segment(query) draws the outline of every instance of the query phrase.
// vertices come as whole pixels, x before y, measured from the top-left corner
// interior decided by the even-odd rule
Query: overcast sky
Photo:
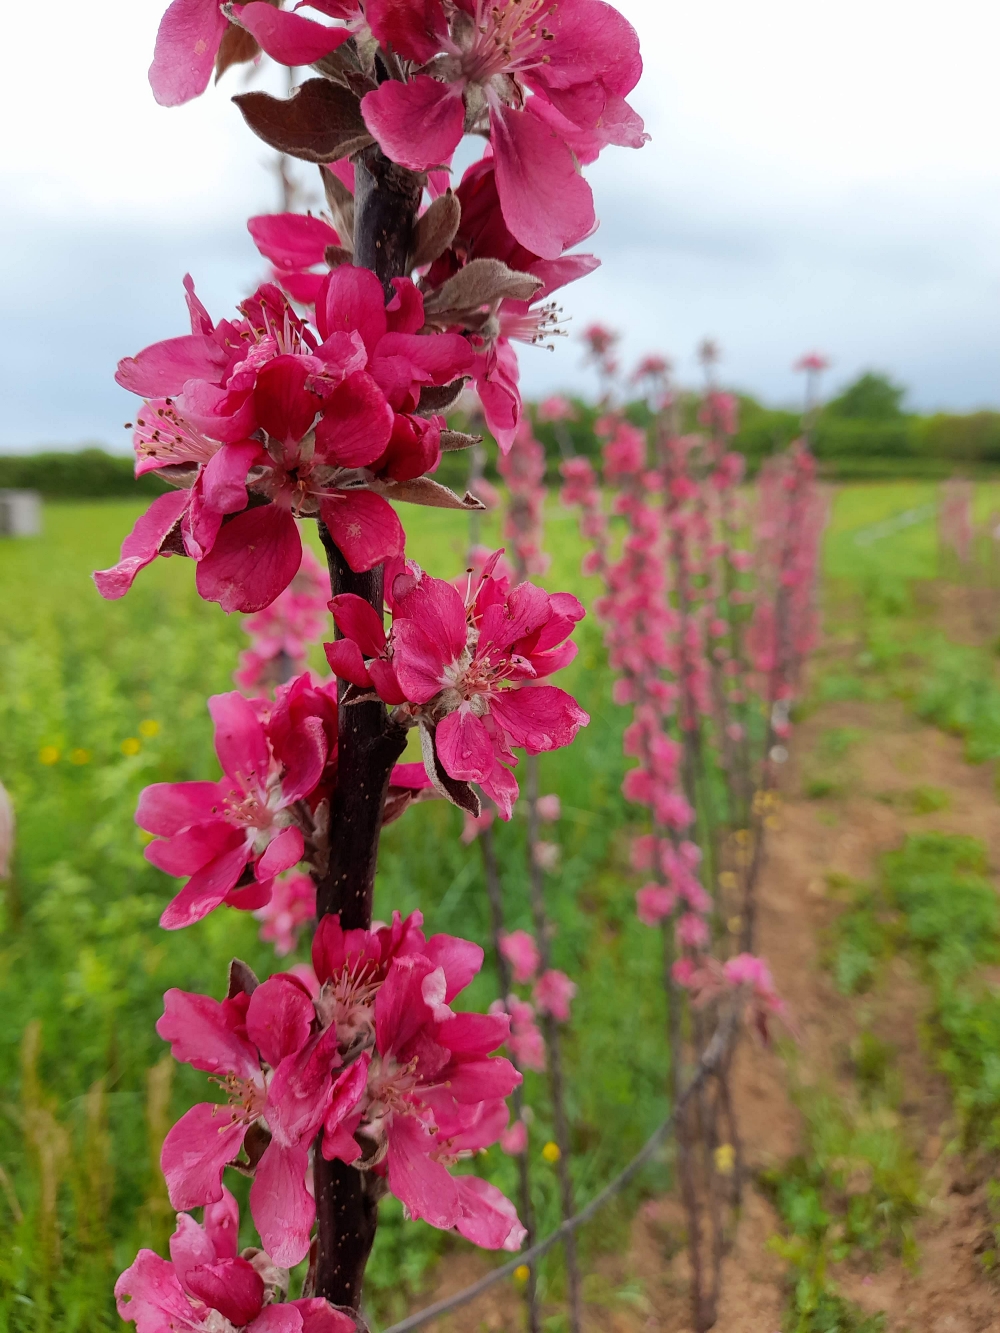
[[[796,400],[800,388],[789,366],[802,351],[820,349],[832,358],[831,388],[868,366],[886,370],[908,386],[913,407],[963,409],[1000,403],[1000,184],[996,66],[1000,13],[988,0],[826,0],[702,0],[684,5],[655,0],[625,0],[620,6],[641,34],[646,73],[633,99],[653,138],[641,152],[611,148],[590,170],[601,227],[590,243],[604,267],[563,294],[569,334],[553,353],[522,349],[523,384],[529,393],[587,388],[575,332],[594,318],[623,330],[627,359],[660,349],[693,378],[693,347],[706,334],[722,343],[726,381],[775,402]],[[0,302],[0,449],[96,441],[125,449],[134,400],[111,381],[116,360],[154,340],[186,331],[180,278],[190,269],[212,313],[225,315],[262,273],[244,226],[248,214],[275,209],[278,196],[266,149],[247,132],[228,98],[243,85],[239,70],[192,105],[170,111],[155,106],[145,79],[162,0],[49,0],[49,4],[12,6],[5,18],[5,57],[0,89],[0,236],[5,260]]]

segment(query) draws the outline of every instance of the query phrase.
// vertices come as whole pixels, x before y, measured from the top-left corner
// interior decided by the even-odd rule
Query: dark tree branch
[[[331,804],[328,871],[317,879],[317,915],[339,912],[344,928],[367,928],[371,925],[373,892],[383,808],[392,768],[406,746],[406,731],[390,721],[382,702],[368,702],[339,710],[338,784]],[[324,1161],[317,1140],[314,1170],[318,1228],[314,1293],[338,1305],[359,1308],[365,1267],[376,1235],[379,1180],[342,1163]],[[393,164],[374,145],[362,151],[355,160],[355,215],[354,264],[374,270],[388,296],[392,295],[391,279],[403,276],[422,189],[421,178]],[[353,571],[321,521],[318,528],[328,559],[332,595],[349,592],[363,597],[381,616],[383,608],[383,566],[360,574]]]

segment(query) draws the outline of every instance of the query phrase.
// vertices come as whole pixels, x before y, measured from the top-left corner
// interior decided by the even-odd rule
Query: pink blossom
[[[509,1114],[504,1099],[521,1079],[507,1060],[487,1055],[506,1039],[510,1022],[504,1015],[444,1014],[449,989],[433,959],[420,955],[405,955],[394,958],[375,999],[375,1051],[367,1061],[367,1079],[348,1115],[359,1136],[373,1143],[377,1156],[383,1157],[390,1190],[405,1204],[410,1215],[441,1229],[453,1229],[480,1246],[517,1250],[525,1233],[511,1204],[493,1187],[475,1177],[453,1177],[447,1167],[464,1155],[495,1142],[506,1127]],[[329,1117],[323,1151],[329,1154]],[[341,1156],[336,1143],[332,1155]]]
[[[488,258],[501,260],[508,267],[535,276],[541,284],[530,302],[502,300],[473,338],[478,350],[474,370],[479,401],[488,426],[504,454],[512,447],[522,415],[518,365],[511,340],[537,346],[558,331],[558,310],[549,299],[558,288],[594,270],[599,263],[593,255],[575,254],[546,259],[514,238],[504,219],[497,187],[496,161],[487,155],[468,167],[456,192],[461,209],[460,225],[451,247],[430,268],[427,280],[432,287],[442,284],[469,261]]]
[[[541,1072],[546,1068],[546,1049],[543,1035],[535,1023],[534,1010],[531,1004],[512,994],[506,1000],[498,999],[491,1004],[489,1013],[509,1016],[510,1032],[506,1042],[508,1050],[519,1066]]]
[[[535,807],[539,818],[544,822],[554,822],[559,820],[561,816],[561,805],[559,796],[554,793],[541,796],[537,799]]]
[[[794,366],[794,370],[805,372],[821,372],[829,368],[830,363],[827,357],[817,352],[813,352],[804,355],[797,360]]]
[[[691,912],[681,915],[676,924],[676,933],[678,944],[688,949],[699,950],[704,948],[708,944],[710,937],[708,927],[703,917]]]
[[[648,926],[655,926],[673,913],[676,903],[676,894],[672,889],[657,883],[648,883],[636,892],[637,915],[642,923]]]
[[[429,778],[438,786],[437,761],[453,780],[479,782],[505,819],[510,819],[518,788],[510,769],[516,762],[512,747],[523,746],[530,755],[566,746],[589,717],[568,694],[556,687],[533,684],[569,663],[576,647],[567,641],[584,608],[569,594],[548,594],[528,582],[512,589],[491,563],[463,597],[451,583],[429,577],[413,564],[395,578],[391,588],[392,628],[388,640],[375,613],[361,606],[359,598],[337,597],[331,605],[344,638],[327,653],[335,672],[357,683],[369,682],[388,704],[404,704],[402,712],[433,736],[434,755],[426,754]]]
[[[199,920],[223,902],[254,910],[269,901],[273,878],[302,860],[305,842],[294,812],[295,804],[315,793],[336,750],[337,710],[335,686],[314,688],[306,675],[279,689],[274,707],[255,706],[237,692],[211,697],[208,704],[215,726],[215,747],[224,775],[222,780],[155,784],[142,791],[136,815],[138,825],[159,838],[145,849],[146,859],[168,874],[191,877],[161,916],[161,926],[174,930]]]
[[[214,325],[187,282],[193,334],[160,342],[119,364],[117,382],[150,400],[139,417],[135,445],[145,467],[184,469],[178,481],[190,489],[159,498],[125,541],[119,564],[94,576],[104,597],[122,597],[138,571],[157,556],[183,552],[197,561],[198,592],[227,610],[260,611],[289,585],[303,558],[295,517],[320,516],[353,569],[362,571],[403,552],[403,530],[387,498],[395,486],[434,469],[439,459],[441,419],[413,416],[423,387],[449,383],[471,369],[475,355],[466,338],[453,333],[417,336],[424,323],[422,295],[408,279],[398,279],[388,306],[378,279],[370,271],[344,265],[325,276],[316,298],[316,332],[298,316],[277,287],[267,283],[239,308],[243,318]]]
[[[241,992],[221,1003],[205,996],[170,989],[156,1030],[170,1044],[174,1058],[214,1075],[227,1093],[227,1105],[204,1103],[192,1107],[167,1134],[160,1159],[172,1204],[181,1210],[221,1199],[224,1167],[237,1157],[249,1128],[264,1119],[272,1136],[257,1165],[250,1200],[255,1223],[268,1251],[281,1266],[292,1266],[306,1254],[316,1207],[305,1183],[311,1141],[324,1120],[333,1089],[326,1071],[340,1063],[336,1031],[314,1034],[314,1008],[308,993],[294,978],[280,973],[257,987],[249,997]]]
[[[500,939],[500,951],[506,960],[511,964],[513,980],[519,984],[527,983],[535,977],[540,964],[540,955],[534,937],[524,930],[517,930],[502,935]]]
[[[554,872],[558,866],[561,856],[561,848],[559,844],[543,840],[537,840],[533,845],[531,854],[535,865],[549,873]]]
[[[565,973],[556,969],[550,969],[543,973],[533,988],[533,998],[540,1009],[563,1023],[570,1019],[570,1002],[577,992],[577,986]]]
[[[543,422],[556,422],[573,420],[576,414],[573,405],[564,397],[560,395],[552,395],[540,402],[537,408],[538,419]]]
[[[512,1156],[519,1156],[527,1150],[528,1142],[528,1132],[527,1127],[523,1120],[515,1120],[501,1135],[499,1142],[503,1152]]]
[[[319,1297],[269,1304],[267,1284],[281,1277],[268,1254],[252,1249],[238,1256],[239,1208],[233,1196],[224,1188],[218,1201],[205,1207],[203,1224],[184,1212],[177,1215],[177,1228],[170,1239],[170,1261],[144,1248],[115,1284],[115,1295],[120,1318],[136,1324],[137,1333],[233,1333],[242,1328],[248,1333],[353,1333],[355,1321]]]
[[[204,92],[212,74],[223,38],[229,23],[218,0],[172,0],[160,23],[149,78],[155,99],[162,106],[181,105]],[[252,36],[263,51],[281,63],[291,66],[308,65],[333,51],[351,35],[350,29],[329,27],[289,11],[283,11],[259,0],[253,3],[232,5],[232,15]]]
[[[642,72],[636,35],[624,19],[608,6],[593,0],[563,0],[521,8],[488,6],[484,0],[471,0],[470,10],[450,10],[439,0],[394,4],[387,0],[370,0],[365,11],[376,39],[419,67],[427,67],[444,80],[420,72],[404,84],[389,80],[362,99],[362,112],[369,130],[390,158],[417,171],[448,161],[463,136],[467,115],[488,123],[505,223],[520,242],[545,258],[554,258],[589,234],[595,224],[590,190],[578,172],[575,157],[590,161],[608,141],[639,147],[645,138],[641,122],[624,100]]]
[[[274,881],[270,901],[255,912],[256,918],[263,922],[259,938],[273,944],[277,955],[282,958],[295,950],[303,927],[316,918],[316,887],[310,876],[299,873],[281,875]]]
[[[476,817],[469,812],[465,812],[462,832],[460,836],[463,843],[468,845],[475,841],[485,830],[491,827],[496,817],[496,811],[489,807],[484,807],[480,815]]]

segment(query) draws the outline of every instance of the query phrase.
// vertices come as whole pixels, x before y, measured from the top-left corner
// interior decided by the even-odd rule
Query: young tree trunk
[[[317,915],[339,912],[344,929],[369,927],[383,806],[392,768],[406,746],[406,730],[392,724],[381,701],[342,705],[339,716],[338,781],[330,813],[328,873],[317,878]],[[314,1293],[338,1305],[359,1309],[364,1271],[375,1237],[381,1180],[344,1163],[324,1161],[317,1139],[314,1171],[318,1232],[314,1271]],[[419,177],[387,160],[375,145],[355,158],[355,215],[354,264],[374,270],[389,298],[393,293],[391,279],[405,275],[413,225],[423,188]],[[352,571],[322,521],[318,529],[328,557],[332,595],[349,592],[363,597],[381,616],[383,607],[383,566],[361,574]]]

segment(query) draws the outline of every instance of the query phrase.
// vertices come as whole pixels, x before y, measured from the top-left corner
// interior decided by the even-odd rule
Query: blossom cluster
[[[497,570],[501,552],[495,552],[477,577],[469,575],[464,593],[447,581],[431,577],[410,561],[392,581],[389,604],[393,619],[387,636],[380,618],[362,598],[346,593],[332,599],[331,609],[342,638],[325,647],[334,674],[358,688],[371,691],[393,709],[393,716],[420,730],[429,781],[443,795],[460,803],[453,784],[476,782],[508,820],[519,789],[512,770],[517,762],[514,746],[534,755],[568,745],[590,718],[563,689],[538,683],[573,661],[577,647],[568,638],[585,612],[577,599],[569,593],[549,594],[529,582],[511,587],[509,578]]]
[[[402,919],[396,913],[390,926],[344,932],[336,915],[322,918],[312,944],[313,976],[281,972],[258,984],[245,967],[236,968],[225,1000],[176,990],[168,991],[157,1029],[178,1059],[210,1074],[226,1094],[226,1102],[194,1105],[166,1135],[161,1161],[171,1201],[180,1210],[218,1202],[223,1196],[222,1173],[232,1163],[253,1174],[249,1206],[266,1251],[281,1267],[296,1265],[308,1251],[316,1204],[306,1181],[313,1141],[320,1133],[322,1154],[377,1174],[414,1216],[493,1248],[518,1248],[523,1234],[512,1206],[487,1182],[475,1176],[452,1176],[447,1166],[496,1141],[508,1123],[506,1098],[521,1078],[506,1059],[489,1055],[509,1036],[507,1016],[454,1013],[450,1004],[480,970],[484,954],[477,945],[446,935],[424,937],[419,912]]]
[[[749,820],[751,803],[747,713],[753,686],[768,700],[781,699],[776,710],[787,729],[787,712],[800,663],[816,631],[812,600],[820,517],[809,452],[799,447],[763,474],[757,529],[761,542],[753,585],[747,580],[752,558],[738,544],[746,521],[739,492],[744,460],[728,446],[737,427],[735,399],[710,385],[700,408],[700,435],[680,434],[665,358],[649,357],[633,377],[646,385],[660,414],[653,435],[653,457],[647,436],[613,408],[596,424],[602,440],[603,483],[613,495],[609,516],[599,477],[587,458],[564,461],[562,501],[579,509],[581,533],[589,543],[584,572],[600,575],[605,589],[594,606],[603,624],[610,665],[617,672],[614,700],[633,709],[623,740],[625,753],[639,762],[624,775],[623,795],[649,811],[651,830],[632,839],[632,869],[650,877],[636,893],[637,915],[647,926],[671,921],[677,953],[673,979],[696,995],[707,993],[706,976],[732,988],[751,984],[738,966],[720,970],[711,960],[713,899],[702,882],[702,853],[695,838],[694,767],[702,746],[713,743],[727,783],[733,818]],[[592,359],[610,379],[615,339],[598,327],[584,334]],[[742,954],[759,972],[752,988],[760,1006],[778,1005],[765,963]],[[624,519],[624,537],[616,541],[609,517]],[[780,653],[773,626],[781,624]]]
[[[178,1214],[176,1230],[170,1238],[170,1260],[166,1260],[151,1250],[142,1249],[116,1282],[115,1295],[121,1319],[135,1322],[138,1333],[237,1333],[355,1333],[355,1320],[317,1296],[287,1301],[288,1275],[265,1251],[251,1248],[238,1253],[239,1207],[233,1195],[223,1187],[217,1200],[205,1206],[202,1224],[186,1212]]]
[[[589,719],[573,698],[547,681],[572,659],[580,602],[511,577],[495,552],[463,581],[433,579],[408,558],[398,502],[464,511],[484,507],[475,495],[458,496],[433,478],[443,453],[478,443],[447,425],[446,414],[473,381],[486,423],[504,454],[524,443],[508,469],[536,489],[513,345],[546,343],[559,326],[552,293],[597,267],[594,256],[568,252],[596,228],[590,189],[580,170],[610,144],[639,147],[647,137],[627,98],[642,72],[637,36],[604,0],[317,0],[287,8],[281,1],[172,0],[159,26],[149,80],[158,103],[175,107],[202,93],[213,75],[262,56],[309,75],[283,100],[255,90],[234,98],[250,129],[277,151],[319,165],[328,212],[320,217],[283,213],[250,218],[249,234],[271,267],[269,280],[217,322],[184,278],[190,332],[151,345],[119,363],[117,382],[142,400],[132,428],[137,470],[170,486],[137,522],[115,565],[94,575],[103,597],[124,597],[139,572],[159,557],[189,557],[200,597],[253,617],[235,691],[210,698],[220,779],[156,784],[142,792],[136,820],[151,837],[146,858],[184,883],[160,920],[168,930],[192,925],[223,904],[257,912],[280,954],[290,953],[317,907],[318,888],[358,828],[373,864],[379,828],[428,793],[480,814],[475,782],[509,819],[518,793],[516,749],[533,756],[568,744]],[[482,966],[479,947],[447,935],[425,937],[420,914],[345,931],[337,913],[320,918],[311,962],[261,981],[234,962],[225,999],[169,990],[158,1030],[177,1058],[207,1073],[225,1097],[193,1106],[165,1137],[161,1164],[179,1219],[169,1262],[143,1250],[118,1283],[119,1311],[143,1333],[182,1329],[212,1333],[345,1333],[356,1321],[320,1299],[285,1300],[283,1271],[312,1253],[316,1279],[360,1302],[360,1288],[311,1235],[324,1162],[340,1161],[363,1173],[371,1199],[389,1189],[413,1216],[492,1248],[517,1249],[525,1235],[512,1205],[485,1179],[449,1169],[508,1134],[506,1098],[521,1081],[512,1063],[491,1053],[514,1040],[509,1013],[457,1013],[451,1006]],[[236,1209],[222,1182],[228,1166],[253,1177],[249,1207],[265,1249],[236,1254]],[[328,604],[299,525],[315,519],[339,581]],[[328,606],[338,633],[325,647],[334,680],[315,679],[304,659]],[[536,979],[536,1002],[555,1016],[568,1012],[571,982],[548,970]],[[485,148],[454,185],[452,157],[466,133]],[[380,730],[385,759],[354,743],[353,716]],[[390,765],[412,727],[419,732],[422,762]],[[540,569],[527,534],[515,549],[518,576]],[[363,904],[364,887],[344,878],[337,890]],[[370,802],[363,816],[344,813],[360,790]],[[388,796],[373,808],[368,783]],[[205,1207],[201,1226],[185,1210]]]
[[[161,22],[149,79],[158,102],[176,106],[203,92],[214,69],[264,53],[280,64],[295,68],[318,64],[334,81],[355,52],[381,48],[386,79],[360,77],[344,85],[354,91],[349,114],[343,97],[339,144],[327,114],[328,162],[375,141],[390,160],[416,172],[435,172],[448,164],[465,133],[485,135],[496,170],[496,186],[504,221],[518,243],[551,260],[595,230],[592,195],[577,166],[594,160],[608,143],[639,148],[646,140],[641,120],[625,100],[638,81],[642,66],[636,34],[624,18],[602,0],[551,0],[496,4],[474,0],[455,6],[436,0],[319,0],[310,7],[335,22],[329,25],[294,11],[258,2],[223,6],[215,0],[173,0]]]

